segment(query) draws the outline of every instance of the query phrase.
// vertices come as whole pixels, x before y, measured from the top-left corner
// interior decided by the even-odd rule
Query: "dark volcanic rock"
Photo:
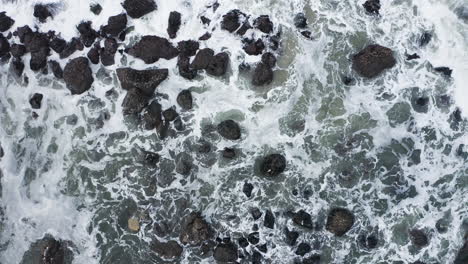
[[[301,35],[305,37],[305,38],[312,39],[313,39],[312,36],[312,32],[307,30],[303,31],[301,31]]]
[[[80,34],[80,38],[85,47],[89,47],[94,43],[95,39],[99,36],[97,32],[93,29],[91,25],[92,23],[91,21],[87,21],[85,22],[81,22],[77,27],[78,30]]]
[[[378,45],[374,44],[368,46],[357,54],[353,56],[353,69],[357,72],[363,77],[372,78],[378,75],[386,69],[392,68],[396,63],[392,50],[388,48]]]
[[[211,38],[211,34],[208,32],[207,32],[204,34],[200,37],[199,36],[199,40],[204,41],[202,40],[207,40]]]
[[[167,31],[170,38],[175,38],[180,27],[181,23],[181,15],[179,12],[175,11],[174,11],[170,13],[168,21],[168,26]]]
[[[95,4],[91,4],[90,7],[90,11],[96,15],[99,15],[100,14],[102,10],[102,6],[100,4],[94,3]]]
[[[65,67],[63,73],[63,77],[68,89],[70,90],[72,94],[81,94],[85,92],[90,89],[92,84],[94,80],[92,74],[92,72],[89,66],[88,59],[84,57],[79,57],[69,61]]]
[[[261,60],[263,63],[272,68],[276,65],[276,58],[271,52],[267,52],[263,54]]]
[[[42,98],[43,100],[43,95],[39,93],[36,93],[30,98],[29,102],[32,108],[35,109],[39,109],[41,108]]]
[[[179,74],[183,77],[189,80],[190,80],[194,79],[197,75],[197,70],[192,69],[190,66],[190,58],[186,56],[182,55],[180,56],[179,56],[177,65],[179,70]]]
[[[260,55],[263,51],[265,48],[265,46],[262,40],[263,39],[258,39],[255,41],[249,40],[244,44],[243,48],[246,53],[250,55]]]
[[[230,243],[222,243],[216,246],[216,247],[213,254],[214,259],[219,262],[224,263],[234,263],[238,258],[238,250],[235,244],[228,242]]]
[[[31,70],[36,71],[38,71],[46,67],[47,63],[47,58],[49,54],[49,48],[45,48],[43,49],[39,50],[41,51],[31,53],[30,66]]]
[[[259,232],[254,232],[249,234],[247,239],[250,244],[255,245],[259,243],[260,241],[260,237]]]
[[[123,109],[123,113],[127,115],[137,114],[141,112],[148,104],[150,99],[150,97],[142,92],[141,90],[136,88],[131,88],[127,93],[123,101],[122,105]]]
[[[154,101],[146,108],[146,109],[143,115],[143,125],[145,129],[150,130],[161,127],[163,123],[162,116],[162,107],[158,102]]]
[[[163,258],[168,259],[172,259],[180,257],[182,255],[183,249],[177,242],[172,240],[167,242],[162,242],[155,240],[151,245],[151,249]]]
[[[231,159],[235,158],[236,154],[236,153],[235,149],[231,148],[226,148],[222,151],[222,155],[224,158]]]
[[[34,33],[26,34],[24,37],[24,42],[23,42],[27,50],[28,51],[32,53],[44,51],[44,50],[49,49],[49,42],[48,38],[46,34],[37,32],[32,32]]]
[[[250,212],[254,220],[258,220],[262,215],[262,211],[261,213],[260,209],[256,208],[252,208],[251,207]]]
[[[139,18],[155,10],[156,10],[157,6],[154,0],[125,0],[123,4],[122,5],[123,7],[126,11],[129,16],[133,18]]]
[[[50,42],[49,44],[51,49],[56,52],[59,53],[60,53],[65,49],[67,44],[65,40],[59,37],[55,36]]]
[[[218,133],[223,137],[227,139],[234,140],[240,139],[241,135],[241,133],[240,126],[235,121],[231,120],[225,120],[218,124],[217,129]]]
[[[263,160],[261,163],[260,167],[260,171],[263,175],[271,177],[272,177],[276,176],[285,171],[286,165],[286,160],[284,156],[280,154],[272,154],[263,158]]]
[[[0,12],[0,32],[4,32],[10,29],[15,22],[13,19],[6,15],[6,12]]]
[[[267,210],[265,214],[264,221],[264,226],[268,228],[273,229],[275,224],[275,218],[271,210]]]
[[[13,57],[19,58],[23,56],[26,52],[26,47],[24,45],[18,44],[12,44],[11,47],[10,51]]]
[[[188,90],[184,90],[180,92],[177,97],[177,102],[182,109],[184,110],[188,110],[192,109],[193,105],[193,99],[190,91]]]
[[[87,56],[88,58],[92,64],[98,64],[100,60],[100,51],[101,49],[99,43],[97,43],[88,51]]]
[[[33,260],[33,263],[48,264],[71,264],[73,261],[73,253],[70,247],[72,242],[58,240],[54,239],[51,235],[46,235],[45,237],[31,244],[30,249],[24,253],[22,263],[30,263],[29,261]]]
[[[102,65],[107,66],[113,65],[115,63],[115,59],[114,58],[117,51],[118,45],[116,40],[112,38],[107,38],[104,42],[104,48],[102,49],[100,54],[101,60]]]
[[[118,68],[117,71],[117,75],[123,89],[128,90],[137,89],[148,96],[153,96],[154,92],[158,85],[164,81],[168,76],[168,69],[160,69],[140,70],[136,70],[129,68]]]
[[[117,37],[121,32],[125,30],[128,21],[127,20],[127,16],[124,12],[123,14],[121,14],[109,17],[107,25],[106,25],[101,28],[101,32],[106,36],[111,37]]]
[[[243,190],[242,190],[245,195],[249,198],[251,197],[252,193],[252,192],[254,188],[253,184],[246,182],[245,182],[243,186]]]
[[[465,242],[461,249],[459,250],[455,260],[454,263],[455,264],[464,264],[468,263],[468,236],[465,236]]]
[[[41,23],[47,22],[46,21],[49,16],[50,17],[52,18],[52,14],[50,10],[51,9],[54,7],[52,5],[36,4],[34,7],[34,14],[33,12],[34,17],[38,18]]]
[[[189,40],[185,41],[180,41],[178,44],[178,49],[181,55],[189,57],[192,56],[194,56],[199,48],[199,44],[197,41],[193,40]]]
[[[377,247],[378,243],[378,239],[375,235],[369,234],[371,235],[365,234],[363,234],[359,236],[358,239],[359,244],[365,248],[369,249],[373,249]]]
[[[233,32],[238,29],[241,25],[241,19],[245,19],[246,15],[239,10],[235,9],[230,11],[226,14],[223,17],[223,19],[221,23],[221,28],[228,31],[232,33]]]
[[[304,243],[304,242],[299,244],[295,253],[298,255],[303,256],[310,252],[311,251],[311,247],[308,243]]]
[[[248,246],[249,244],[249,243],[245,237],[242,237],[238,239],[238,243],[240,247],[244,248]]]
[[[0,57],[1,57],[9,53],[10,49],[11,48],[9,43],[7,39],[1,34],[0,35]]]
[[[164,110],[162,114],[165,120],[171,122],[175,120],[178,116],[178,114],[174,108],[172,107],[165,110]]]
[[[68,57],[78,50],[83,50],[84,47],[83,44],[80,39],[76,38],[72,38],[69,43],[68,42],[62,52],[60,52],[60,58],[63,59]]]
[[[268,34],[272,32],[273,30],[273,24],[270,19],[269,16],[265,15],[262,15],[255,19],[254,24],[255,27],[264,33]]]
[[[452,71],[453,70],[448,67],[435,67],[434,70],[435,71],[439,73],[441,73],[446,76],[449,77],[451,77]]]
[[[185,176],[190,175],[191,172],[193,167],[194,167],[193,160],[193,159],[189,154],[185,153],[181,153],[177,155],[175,160],[176,162],[176,172]]]
[[[416,53],[412,53],[414,54],[406,54],[406,60],[409,60],[407,61],[411,60],[418,59],[421,57]]]
[[[432,34],[429,32],[425,32],[420,36],[419,41],[419,46],[422,47],[426,46],[432,39]]]
[[[349,210],[342,208],[335,208],[330,211],[328,216],[326,225],[326,229],[337,236],[342,236],[351,229],[355,221],[354,216]]]
[[[19,27],[18,27],[16,31],[14,33],[15,36],[19,36],[17,37],[19,38],[21,43],[24,43],[25,41],[26,36],[28,36],[32,34],[32,31],[29,26],[25,25],[27,26]]]
[[[381,7],[380,0],[367,0],[363,5],[363,6],[367,12],[371,14],[375,14],[378,15]]]
[[[303,210],[301,210],[299,211],[293,215],[293,222],[298,225],[306,228],[311,229],[313,228],[313,224],[311,215]]]
[[[307,25],[307,19],[304,13],[298,13],[294,18],[294,24],[296,27],[297,28],[302,29],[306,27]]]
[[[294,246],[296,243],[299,236],[299,233],[296,231],[290,231],[287,227],[285,230],[286,241],[285,239],[286,244],[290,246]]]
[[[424,231],[419,229],[413,229],[409,231],[410,237],[413,244],[418,247],[424,247],[428,245],[429,243],[429,239],[428,237]]]
[[[213,236],[213,231],[207,222],[203,218],[200,213],[192,212],[186,217],[184,219],[181,226],[181,232],[179,238],[180,242],[184,244],[188,244],[194,246],[200,245],[204,242],[210,240]]]
[[[13,72],[16,77],[20,77],[23,73],[25,66],[21,59],[19,58],[14,58],[11,62],[10,66],[10,70]]]
[[[204,48],[204,49],[199,50],[194,59],[192,62],[191,67],[192,68],[196,70],[202,70],[207,68],[214,55],[214,51],[213,50],[208,48]]]
[[[260,86],[270,84],[273,80],[273,72],[272,68],[268,65],[262,62],[258,64],[257,65],[254,72],[252,82],[253,85]]]
[[[223,52],[217,54],[213,57],[209,63],[207,69],[206,67],[206,72],[211,75],[216,76],[221,76],[225,74],[227,70],[229,63],[229,57],[227,53]]]
[[[63,78],[63,71],[60,65],[57,61],[51,60],[53,61],[49,61],[49,67],[50,67],[53,74],[56,78],[61,79]]]
[[[167,39],[155,36],[143,36],[141,40],[128,50],[128,54],[141,59],[148,64],[153,63],[157,61],[162,58],[169,60],[177,56],[179,52]]]

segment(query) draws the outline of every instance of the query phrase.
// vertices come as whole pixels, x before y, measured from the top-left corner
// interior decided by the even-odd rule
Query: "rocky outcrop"
[[[71,92],[73,94],[81,94],[89,90],[91,86],[94,81],[93,77],[92,72],[89,66],[88,59],[84,57],[79,57],[69,61],[65,67],[63,73],[63,77],[67,87]]]
[[[392,50],[388,48],[375,44],[368,46],[357,54],[353,56],[353,69],[363,77],[371,78],[375,77],[381,73],[386,69],[392,68],[396,63]]]
[[[123,7],[131,18],[139,18],[155,10],[156,10],[157,6],[154,0],[125,0],[123,4],[122,5]]]
[[[144,94],[151,96],[153,95],[156,89],[163,81],[167,79],[168,75],[168,69],[157,69],[141,70],[137,70],[130,68],[120,68],[116,70],[117,76],[121,84],[121,87],[125,90],[138,89]]]
[[[162,58],[168,60],[176,57],[179,53],[178,49],[173,46],[167,39],[156,36],[143,36],[141,40],[128,50],[128,54],[137,58],[142,59],[145,63],[150,64],[155,62]]]

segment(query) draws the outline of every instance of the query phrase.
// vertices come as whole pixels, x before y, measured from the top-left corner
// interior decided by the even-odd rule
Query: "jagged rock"
[[[178,30],[179,30],[181,23],[181,15],[179,12],[175,11],[174,11],[170,13],[168,22],[168,26],[167,31],[170,38],[175,38]]]
[[[15,58],[11,61],[10,68],[10,69],[16,77],[20,77],[23,73],[25,66],[21,59],[19,58]]]
[[[51,60],[53,61],[49,61],[49,66],[51,69],[53,74],[56,78],[61,79],[63,78],[63,71],[60,65],[57,61]]]
[[[227,70],[229,63],[229,57],[227,53],[223,52],[216,54],[211,60],[206,69],[206,72],[211,75],[216,76],[221,76],[225,74]]]
[[[271,210],[267,210],[265,214],[264,221],[264,226],[268,228],[273,229],[275,224],[275,218]]]
[[[218,262],[225,263],[231,263],[235,262],[238,258],[238,250],[235,244],[228,242],[230,243],[222,243],[217,245],[214,251],[213,255],[214,259]]]
[[[66,48],[67,44],[65,40],[59,37],[55,36],[50,42],[49,44],[51,49],[57,53],[60,53]]]
[[[259,243],[260,241],[260,237],[259,232],[253,232],[249,234],[247,239],[250,244],[255,245]]]
[[[263,51],[265,48],[265,46],[262,40],[263,39],[257,39],[256,41],[250,40],[246,40],[244,45],[243,48],[246,53],[250,55],[260,55]]]
[[[238,29],[241,25],[240,23],[241,19],[245,19],[246,15],[239,10],[235,9],[230,11],[226,14],[223,17],[223,19],[221,23],[221,28],[230,32],[231,33]]]
[[[179,74],[183,77],[189,80],[190,80],[194,79],[197,75],[197,70],[191,68],[190,65],[190,58],[186,56],[182,55],[180,55],[178,59],[177,65],[179,70]]]
[[[143,115],[143,125],[145,129],[150,130],[161,127],[163,125],[162,114],[162,107],[158,102],[154,101],[153,101],[146,109]]]
[[[141,70],[137,70],[129,68],[118,68],[117,71],[117,76],[121,84],[122,88],[126,90],[137,89],[148,96],[152,96],[154,94],[155,90],[168,76],[168,69],[159,69]]]
[[[273,177],[278,175],[284,171],[286,167],[286,160],[284,156],[280,154],[272,154],[263,158],[263,160],[260,166],[260,170],[262,174],[266,176]]]
[[[199,43],[196,41],[192,40],[188,40],[186,41],[180,41],[178,44],[178,49],[181,55],[189,57],[194,56],[199,48]]]
[[[396,63],[392,50],[388,48],[375,44],[368,46],[357,54],[353,56],[353,69],[363,77],[371,78],[375,77],[385,70],[393,67]]]
[[[307,19],[304,13],[298,13],[294,18],[294,24],[296,27],[297,28],[302,29],[306,27],[307,27]]]
[[[213,236],[213,231],[207,222],[203,218],[200,213],[192,212],[186,217],[184,219],[182,223],[179,239],[182,244],[188,244],[194,246],[200,245],[204,242],[210,240]]]
[[[13,57],[19,58],[23,56],[26,52],[26,47],[24,45],[18,44],[12,44],[11,46],[10,53],[11,53]]]
[[[77,27],[78,30],[80,34],[80,38],[84,46],[89,47],[93,44],[96,38],[99,37],[99,34],[93,29],[91,25],[93,23],[90,21],[84,21],[86,22],[81,22]]]
[[[453,70],[448,67],[435,67],[434,70],[435,71],[439,73],[441,73],[447,77],[451,77],[452,71]]]
[[[200,38],[199,36],[199,40],[204,41],[202,40],[207,40],[211,38],[211,34],[208,32],[204,33]]]
[[[100,60],[100,51],[101,49],[99,43],[97,43],[88,51],[87,56],[88,58],[92,64],[98,64]]]
[[[272,68],[276,65],[276,58],[271,52],[267,52],[263,54],[261,59],[262,63],[263,63]]]
[[[407,61],[411,60],[418,59],[421,57],[416,53],[412,53],[414,54],[406,54],[406,60],[409,60]]]
[[[180,92],[177,97],[177,102],[182,109],[184,110],[188,110],[192,109],[193,105],[193,99],[190,90],[184,90]]]
[[[6,12],[0,12],[0,32],[4,32],[8,30],[12,27],[15,22],[13,19],[6,15]]]
[[[167,259],[171,259],[178,258],[182,255],[183,251],[183,249],[177,242],[172,240],[167,242],[161,242],[157,240],[155,240],[151,245],[151,249],[163,258]]]
[[[161,58],[169,60],[177,56],[179,52],[167,39],[155,36],[143,36],[141,40],[128,50],[128,54],[137,58],[141,59],[148,64],[153,63],[157,61]]]
[[[118,45],[116,40],[112,38],[107,38],[104,42],[104,47],[101,51],[100,56],[102,65],[106,66],[110,66],[114,64],[115,63],[115,59],[114,58],[117,51]]]
[[[43,95],[39,93],[36,93],[30,98],[29,102],[32,108],[35,109],[39,109],[41,108],[42,98],[43,100]]]
[[[381,7],[380,0],[368,0],[362,5],[369,14],[374,14],[379,15],[379,11]]]
[[[273,72],[272,68],[268,65],[262,62],[258,63],[254,71],[252,82],[253,85],[260,86],[270,84],[273,80]]]
[[[47,63],[47,58],[49,54],[50,50],[49,48],[44,48],[37,52],[33,52],[31,53],[30,66],[31,70],[36,71],[38,71],[46,67]]]
[[[11,48],[9,43],[7,39],[1,34],[0,35],[0,57],[7,55],[9,53],[10,49]]]
[[[301,31],[301,35],[308,39],[313,39],[312,36],[312,32],[307,30],[303,31]]]
[[[111,37],[117,37],[121,32],[125,30],[128,21],[127,20],[127,16],[124,12],[123,14],[121,14],[109,17],[107,25],[106,25],[101,28],[101,32],[106,36]]]
[[[207,68],[211,60],[214,55],[214,51],[213,50],[208,48],[204,48],[204,49],[199,50],[191,64],[191,68],[195,69],[196,70],[202,70]]]
[[[90,89],[92,84],[94,80],[92,74],[92,72],[89,66],[88,59],[84,57],[79,57],[69,61],[65,67],[63,73],[63,77],[68,89],[70,90],[72,94],[81,94],[85,92]]]
[[[217,130],[219,134],[223,137],[227,139],[234,140],[240,139],[241,135],[241,133],[240,126],[233,120],[227,120],[220,122],[217,127]]]
[[[246,182],[245,182],[243,186],[243,189],[242,190],[245,195],[249,198],[251,197],[252,193],[252,192],[254,188],[253,184]]]
[[[49,41],[47,35],[43,33],[36,32],[33,32],[29,33],[25,33],[23,42],[28,52],[34,53],[37,52],[43,51],[49,48]]]
[[[80,51],[84,49],[83,43],[77,38],[72,38],[69,43],[68,42],[62,52],[59,53],[61,59],[67,58],[68,57],[74,53],[75,51],[80,50]]]
[[[126,115],[138,114],[139,113],[148,105],[150,98],[149,96],[145,94],[139,89],[135,88],[131,88],[127,93],[123,101],[122,105],[123,109],[123,113]]]
[[[335,208],[330,211],[330,212],[328,216],[326,225],[326,229],[337,236],[342,236],[348,232],[354,224],[355,218],[354,220],[354,216],[349,210],[342,208]]]
[[[16,31],[15,31],[13,35],[18,37],[19,38],[21,43],[24,43],[25,41],[26,36],[27,36],[33,33],[29,26],[25,25],[27,26],[19,27],[18,27]]]
[[[154,0],[125,0],[123,4],[122,5],[123,7],[126,11],[129,16],[133,18],[139,18],[155,10],[156,10],[157,6]]]
[[[256,20],[255,18],[254,25],[255,27],[264,33],[268,34],[272,32],[273,30],[273,24],[270,19],[269,16],[265,15],[261,15],[263,16],[259,16]]]
[[[53,8],[54,7],[50,4],[46,5],[42,4],[36,4],[34,7],[34,11],[33,16],[37,18],[38,18],[41,23],[45,23],[48,17],[53,17],[52,14],[53,13],[49,10]]]

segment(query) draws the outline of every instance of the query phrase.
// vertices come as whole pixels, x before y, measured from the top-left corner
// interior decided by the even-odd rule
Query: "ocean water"
[[[468,3],[462,0],[407,0],[383,1],[379,16],[369,16],[362,7],[364,1],[244,0],[219,0],[219,8],[213,12],[213,0],[156,0],[159,9],[139,19],[129,19],[128,26],[135,27],[121,47],[128,47],[143,35],[167,36],[167,22],[170,12],[176,10],[182,14],[182,25],[174,42],[195,39],[212,30],[212,38],[201,43],[201,48],[210,47],[216,52],[225,51],[230,54],[230,70],[225,77],[217,78],[204,74],[191,82],[179,76],[175,59],[147,65],[127,55],[116,54],[116,65],[108,67],[92,65],[95,81],[91,90],[81,95],[70,95],[62,80],[30,71],[26,62],[27,84],[14,78],[8,71],[8,65],[0,65],[0,141],[6,155],[0,160],[1,192],[0,263],[35,263],[23,256],[33,242],[47,234],[73,243],[74,263],[215,263],[213,257],[201,258],[195,248],[185,247],[182,257],[176,260],[162,260],[149,247],[155,237],[154,225],[167,226],[168,234],[162,240],[178,239],[182,219],[191,211],[199,211],[221,237],[231,237],[232,242],[252,232],[254,223],[259,226],[260,244],[267,243],[268,251],[263,255],[264,263],[291,263],[302,258],[295,254],[296,248],[285,244],[284,227],[300,231],[298,243],[307,242],[313,247],[308,256],[319,254],[323,263],[452,263],[468,230],[468,165],[468,136],[466,119],[456,123],[451,116],[458,108],[465,117],[468,112],[468,21],[460,15]],[[194,97],[194,108],[190,112],[177,109],[186,128],[161,141],[155,131],[142,130],[132,118],[123,115],[121,105],[125,95],[115,75],[115,69],[124,66],[140,69],[151,67],[169,68],[169,78],[158,87],[157,96],[164,109],[176,105],[177,93],[190,88]],[[3,1],[0,9],[16,20],[14,27],[28,25],[44,32],[54,30],[67,40],[79,35],[75,27],[81,20],[91,20],[95,29],[107,23],[108,17],[125,11],[117,0]],[[234,8],[252,16],[269,15],[276,31],[281,32],[281,44],[273,84],[263,87],[252,87],[249,74],[237,69],[241,63],[257,63],[261,58],[244,54],[240,37],[220,29],[221,16]],[[361,79],[351,69],[351,56],[372,42],[391,48],[397,61],[396,66],[371,80]],[[344,237],[336,237],[323,228],[329,209],[343,206],[354,213],[357,221]],[[287,170],[275,179],[267,179],[259,174],[259,160],[269,153],[282,153],[287,159]],[[228,141],[213,132],[213,126],[226,118],[238,121],[242,129],[241,141]],[[40,24],[32,15],[34,3],[57,3],[54,18]],[[316,228],[312,230],[301,229],[293,224],[288,213],[302,210],[311,214]],[[252,207],[275,212],[276,229],[264,228],[262,219],[254,221],[250,213]],[[420,249],[411,244],[408,229],[423,229],[429,235],[429,245]],[[195,166],[189,175],[176,174],[174,161],[182,155],[190,156]],[[293,18],[299,12],[305,13],[313,39],[307,39],[294,27]],[[158,168],[148,168],[139,159],[141,150],[157,152],[161,157]],[[42,108],[36,111],[39,117],[34,120],[28,100],[36,91],[44,95]],[[364,233],[378,236],[378,248],[364,249],[357,241]],[[233,161],[225,160],[219,153],[226,147],[235,147],[240,153]],[[128,231],[127,220],[132,216],[140,218],[140,232]],[[431,43],[419,48],[418,39],[426,31],[434,34]],[[454,70],[449,79],[433,71],[433,67],[446,66]],[[89,11],[90,3],[99,2],[104,9],[98,17]],[[429,98],[428,109],[418,109],[415,100],[421,96]],[[247,198],[242,190],[245,181],[254,185],[252,198]],[[343,85],[343,75],[354,77],[355,81],[351,86]],[[208,27],[199,22],[201,14],[212,20]],[[63,68],[69,59],[84,55],[83,50],[60,62]],[[406,54],[418,53],[421,59],[406,61]],[[200,153],[200,146],[210,145],[209,153]],[[448,228],[441,232],[435,223]],[[105,95],[111,89],[115,90],[114,96]],[[246,35],[261,36],[253,30]],[[60,59],[54,52],[50,59]]]

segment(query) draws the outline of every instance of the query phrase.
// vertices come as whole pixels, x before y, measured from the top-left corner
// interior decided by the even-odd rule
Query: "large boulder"
[[[23,254],[23,259],[20,263],[43,264],[71,264],[73,261],[73,253],[71,249],[72,243],[67,241],[57,240],[50,235],[46,235],[45,237],[31,244],[30,249]]]
[[[126,11],[129,16],[133,18],[139,18],[155,10],[156,10],[157,6],[154,0],[125,0],[123,4],[122,5],[123,7]]]
[[[13,19],[6,15],[6,12],[0,12],[0,32],[4,32],[10,29],[15,22]]]
[[[153,95],[157,86],[165,80],[168,76],[168,69],[157,69],[141,70],[137,70],[129,68],[118,68],[117,71],[117,76],[120,82],[123,89],[128,90],[134,88],[138,89],[143,93],[149,96]]]
[[[101,32],[105,35],[111,37],[117,37],[126,27],[128,21],[127,20],[127,15],[125,13],[113,16],[112,16],[108,18],[108,22],[106,26],[101,27]]]
[[[375,77],[385,70],[393,67],[397,63],[393,55],[393,51],[391,49],[375,44],[368,46],[364,49],[358,53],[353,56],[353,69],[363,77],[371,78]]]
[[[172,240],[167,242],[161,242],[157,240],[153,241],[153,242],[151,246],[152,250],[156,252],[157,254],[163,258],[168,259],[172,259],[180,257],[182,255],[183,249],[177,242]]]
[[[267,176],[272,177],[276,176],[283,172],[286,168],[286,160],[284,156],[280,154],[271,154],[265,157],[264,157],[260,165],[260,171],[263,175]]]
[[[213,254],[214,259],[218,262],[223,263],[235,263],[238,258],[238,250],[236,245],[230,242],[228,243],[222,243],[216,246],[216,247]]]
[[[92,74],[91,68],[89,66],[88,59],[84,57],[78,57],[68,62],[64,69],[63,73],[63,77],[67,87],[71,92],[73,94],[81,94],[89,90],[91,86],[94,81]]]
[[[217,127],[217,130],[220,135],[225,138],[231,140],[235,140],[240,139],[241,135],[241,130],[239,125],[235,121],[231,120],[227,120],[220,122]]]
[[[214,233],[210,226],[203,218],[200,213],[192,212],[183,220],[181,228],[181,232],[179,238],[180,242],[184,244],[188,244],[194,246],[200,245],[204,242],[209,240],[213,237]]]
[[[327,219],[326,228],[328,231],[340,237],[342,236],[349,231],[354,224],[355,218],[353,214],[348,210],[344,208],[335,208],[330,211]]]
[[[157,61],[161,58],[169,60],[177,56],[179,53],[178,49],[173,46],[167,39],[156,36],[143,36],[141,40],[128,50],[128,54],[137,58],[141,59],[148,64],[153,63]]]

